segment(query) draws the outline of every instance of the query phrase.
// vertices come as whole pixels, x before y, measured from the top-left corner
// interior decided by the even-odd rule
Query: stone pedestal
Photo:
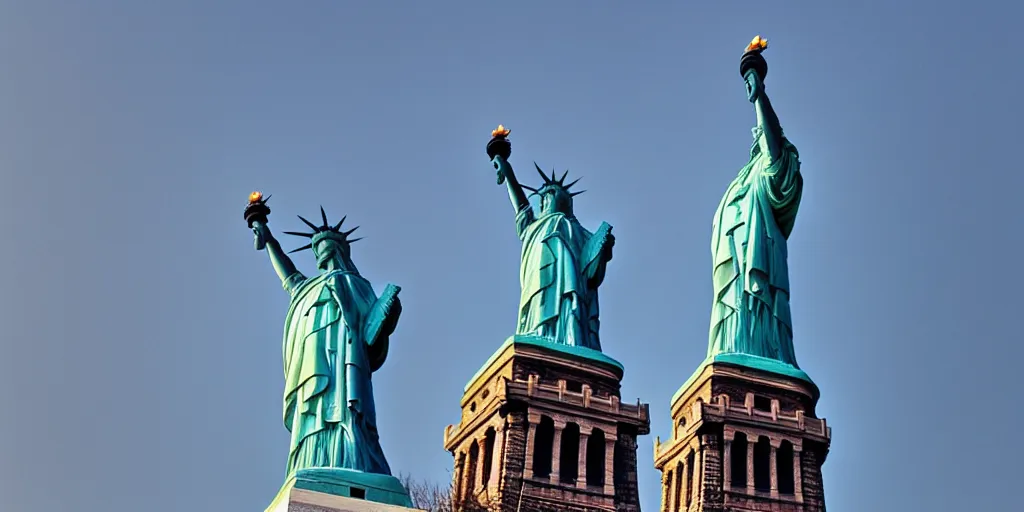
[[[409,494],[395,477],[334,468],[300,470],[286,482],[266,512],[387,512],[414,511]]]
[[[655,466],[663,473],[662,512],[689,511],[703,512],[732,510],[786,512],[825,512],[821,470],[831,442],[831,429],[823,418],[816,418],[815,408],[819,395],[819,390],[804,372],[776,361],[750,356],[733,356],[704,362],[672,399],[673,432],[668,442],[655,441]]]
[[[281,496],[272,507],[265,512],[403,512],[424,512],[417,509],[383,504],[352,498],[293,488]]]
[[[596,511],[639,512],[636,469],[636,436],[649,434],[648,405],[639,403],[620,403],[620,386],[624,367],[600,351],[557,344],[543,337],[515,336],[502,345],[464,389],[461,423],[445,430],[445,448],[455,456],[454,495],[459,512],[488,511],[548,512],[591,512]]]

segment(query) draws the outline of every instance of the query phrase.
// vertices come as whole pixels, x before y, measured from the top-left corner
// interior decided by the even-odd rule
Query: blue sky
[[[807,188],[789,248],[797,359],[823,390],[818,411],[835,430],[824,474],[828,510],[1008,510],[1023,451],[1015,425],[1021,422],[1021,274],[1015,262],[1024,245],[1018,194],[1024,186],[1017,159],[1024,73],[1017,41],[1021,7],[997,7],[987,2],[761,2],[441,2],[436,3],[344,1],[0,1],[0,266],[7,274],[0,289],[0,493],[4,510],[262,510],[282,482],[288,438],[280,419],[282,377],[280,339],[287,299],[264,254],[255,252],[240,211],[254,187],[273,194],[272,229],[294,230],[322,204],[333,218],[345,213],[367,238],[355,246],[354,261],[380,291],[387,281],[401,285],[405,308],[388,362],[374,380],[383,445],[394,470],[443,483],[453,462],[442,446],[443,428],[458,419],[461,388],[515,326],[519,252],[510,205],[483,152],[490,130],[500,122],[513,129],[513,163],[528,181],[531,162],[584,176],[575,209],[586,227],[612,223],[619,241],[602,290],[602,344],[627,367],[622,399],[650,402],[653,433],[639,441],[640,483],[644,510],[657,510],[660,480],[651,460],[654,436],[669,434],[669,399],[704,356],[711,302],[710,219],[727,184],[746,159],[754,117],[736,67],[743,47],[755,33],[769,38],[767,88],[787,134],[800,151]],[[298,266],[312,273],[313,260],[304,252]]]

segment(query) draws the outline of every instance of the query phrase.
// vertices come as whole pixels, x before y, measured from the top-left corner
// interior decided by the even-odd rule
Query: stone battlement
[[[743,404],[732,404],[728,395],[717,395],[712,403],[694,402],[690,410],[685,413],[685,423],[674,431],[672,440],[664,443],[658,437],[655,441],[655,459],[658,459],[674,448],[676,441],[684,440],[703,423],[711,422],[718,423],[728,422],[735,424],[751,423],[762,424],[767,423],[773,425],[777,428],[801,434],[808,438],[819,438],[827,444],[831,438],[831,429],[824,418],[816,418],[805,416],[804,411],[798,410],[791,415],[784,414],[779,409],[779,400],[772,400],[770,411],[757,410],[754,406],[754,393],[749,393]]]
[[[613,417],[624,423],[632,423],[640,427],[649,425],[649,405],[641,403],[638,399],[636,404],[622,403],[617,395],[602,397],[594,395],[589,385],[583,383],[579,392],[568,390],[568,382],[562,378],[554,384],[542,384],[535,373],[524,380],[501,379],[494,382],[494,392],[488,396],[495,403],[517,400],[529,399],[567,406],[573,406],[588,410],[604,418]],[[458,436],[461,430],[452,424],[445,429],[444,439],[446,447],[450,440]],[[471,421],[463,424],[465,428],[475,429],[476,425]],[[486,411],[489,407],[481,406],[480,412]],[[467,416],[476,412],[467,410]],[[642,430],[642,434],[648,433]]]
[[[538,375],[532,375],[525,381],[505,381],[506,393],[511,396],[525,396],[540,400],[558,402],[568,405],[574,405],[587,409],[592,409],[605,415],[614,415],[626,417],[624,419],[633,418],[645,424],[648,420],[649,411],[647,404],[642,404],[638,398],[636,404],[622,404],[619,396],[613,395],[602,397],[594,395],[589,385],[581,384],[581,391],[575,392],[567,389],[567,382],[564,378],[559,380],[554,384],[546,384],[539,382]]]

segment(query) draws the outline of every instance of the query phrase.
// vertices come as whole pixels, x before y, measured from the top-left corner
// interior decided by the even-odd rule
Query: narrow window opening
[[[477,443],[473,442],[469,451],[469,456],[467,476],[467,483],[466,487],[469,492],[466,493],[467,496],[472,496],[472,491],[475,491],[476,473],[478,467],[479,447]]]
[[[490,479],[494,448],[496,437],[496,431],[492,428],[488,428],[485,434],[485,442],[484,453],[482,454],[483,460],[483,477],[484,485],[486,486]]]
[[[559,476],[562,484],[575,484],[578,477],[579,461],[579,447],[580,433],[579,426],[574,423],[568,423],[562,433],[559,459],[560,457],[560,472]]]
[[[603,431],[595,428],[587,440],[586,459],[586,482],[587,486],[598,487],[603,487],[605,483],[605,468],[606,464],[605,449],[605,437]]]
[[[759,396],[755,396],[754,401],[754,408],[761,411],[770,412],[771,410],[771,400],[769,397]]]
[[[460,500],[467,494],[463,484],[463,478],[467,472],[467,454],[461,451],[458,456],[458,479],[455,483],[455,494]]]
[[[694,467],[695,455],[692,450],[688,455],[686,461],[686,485],[684,506],[688,509],[690,505],[692,498]]]
[[[748,445],[747,436],[743,433],[736,433],[731,445],[730,452],[730,479],[731,487],[736,488],[745,488],[747,485],[747,457]]]
[[[754,450],[754,482],[756,490],[762,492],[770,492],[770,456],[771,448],[769,438],[761,436],[755,445]]]
[[[535,433],[533,460],[534,476],[541,478],[549,478],[552,468],[553,450],[554,426],[553,420],[550,417],[542,416],[540,422],[537,427]]]
[[[780,446],[776,455],[776,459],[778,486],[779,493],[785,495],[794,495],[794,454],[793,445],[788,441],[783,441]]]

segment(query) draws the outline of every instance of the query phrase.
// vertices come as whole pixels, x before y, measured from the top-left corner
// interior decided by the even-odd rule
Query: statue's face
[[[555,213],[572,214],[572,196],[560,187],[548,187],[541,196],[541,208],[544,213]]]
[[[318,242],[314,250],[316,254],[318,267],[323,268],[330,260],[337,259],[341,259],[343,255],[347,255],[348,251],[347,245],[328,238]]]

